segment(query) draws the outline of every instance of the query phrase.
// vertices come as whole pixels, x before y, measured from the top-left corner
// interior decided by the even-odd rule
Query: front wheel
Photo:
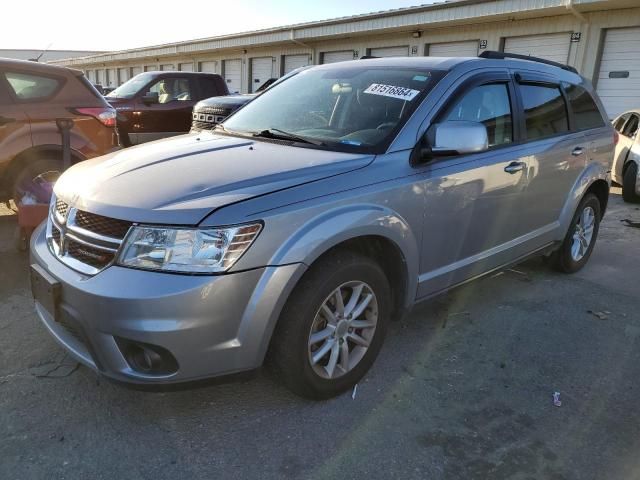
[[[589,192],[582,200],[577,208],[573,218],[568,232],[561,246],[552,256],[552,263],[557,270],[567,273],[573,273],[578,271],[584,267],[591,255],[597,239],[601,217],[601,207],[598,198],[593,194]]]
[[[640,180],[638,177],[638,165],[632,161],[630,165],[626,169],[623,179],[622,193],[624,202],[635,203],[640,203],[640,195],[637,193],[640,188]]]
[[[390,287],[384,272],[376,262],[355,252],[341,251],[330,254],[312,266],[295,289],[285,307],[276,328],[269,353],[269,364],[289,389],[302,396],[314,399],[323,399],[333,397],[354,386],[365,374],[373,363],[382,345],[389,319],[390,305]]]

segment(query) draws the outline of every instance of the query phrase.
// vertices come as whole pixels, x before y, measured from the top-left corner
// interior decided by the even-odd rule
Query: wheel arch
[[[45,158],[49,155],[58,155],[62,156],[62,146],[54,144],[45,144],[32,147],[21,152],[12,158],[7,167],[4,173],[2,183],[0,186],[0,191],[5,192],[5,196],[11,196],[11,188],[14,180],[26,163]],[[71,149],[71,163],[74,164],[87,159],[82,153],[74,149]]]

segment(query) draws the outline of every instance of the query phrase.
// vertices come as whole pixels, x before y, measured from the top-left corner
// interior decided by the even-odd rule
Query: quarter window
[[[577,85],[567,85],[566,91],[573,113],[573,117],[576,130],[585,130],[604,126],[604,122],[599,110],[589,92],[583,88]]]
[[[48,98],[54,94],[60,85],[60,81],[56,79],[31,74],[27,74],[12,72],[7,72],[5,76],[11,88],[18,99],[23,100],[35,100]]]
[[[469,121],[483,123],[487,129],[489,147],[507,144],[513,142],[513,135],[512,114],[507,84],[489,84],[475,87],[463,96],[446,115],[445,121]]]
[[[527,140],[534,140],[553,136],[557,134],[569,131],[568,118],[565,102],[558,87],[524,84],[519,87],[521,92],[525,114]]]

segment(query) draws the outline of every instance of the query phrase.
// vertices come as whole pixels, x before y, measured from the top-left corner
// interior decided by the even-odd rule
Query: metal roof
[[[65,65],[82,65],[154,57],[186,55],[196,52],[272,45],[290,42],[299,44],[308,41],[345,37],[424,28],[426,26],[477,21],[483,17],[490,21],[512,17],[517,14],[554,15],[582,5],[586,5],[589,9],[598,8],[604,9],[627,0],[453,0],[362,14],[345,17],[302,23],[271,28],[151,46],[55,61],[50,63]]]

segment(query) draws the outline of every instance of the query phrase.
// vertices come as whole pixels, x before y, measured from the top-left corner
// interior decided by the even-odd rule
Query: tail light
[[[617,145],[619,141],[619,134],[615,129],[614,131],[614,135],[613,137],[614,145]]]
[[[116,127],[116,112],[114,108],[108,107],[105,108],[101,107],[84,107],[74,109],[74,112],[80,115],[90,116],[93,117],[102,123],[106,127]]]

